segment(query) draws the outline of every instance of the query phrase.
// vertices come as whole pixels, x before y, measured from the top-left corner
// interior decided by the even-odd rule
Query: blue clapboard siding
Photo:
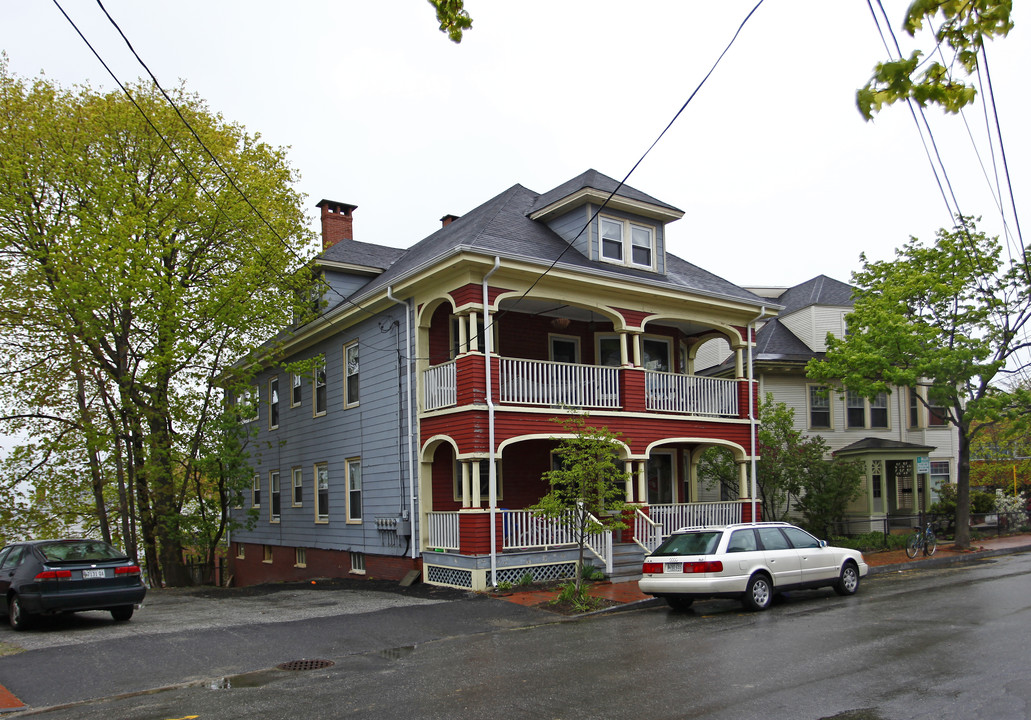
[[[584,229],[588,222],[593,211],[590,205],[579,207],[555,218],[548,222],[549,228],[569,243],[573,243],[573,248],[586,257],[590,257],[590,243],[591,233]]]
[[[358,551],[373,554],[401,555],[405,544],[393,544],[394,536],[377,530],[375,516],[397,516],[409,508],[410,477],[407,450],[407,414],[404,371],[409,367],[403,356],[399,367],[399,352],[405,348],[403,307],[369,318],[285,361],[292,362],[325,355],[327,375],[327,414],[313,418],[312,385],[310,378],[303,379],[301,405],[290,408],[290,375],[282,370],[267,369],[256,381],[261,397],[257,436],[250,446],[251,464],[262,479],[261,515],[252,529],[235,529],[231,539],[238,542]],[[346,460],[357,457],[362,461],[362,524],[346,523]],[[344,346],[357,339],[359,343],[359,404],[345,409]],[[329,471],[329,523],[315,523],[315,464],[326,463]],[[268,430],[268,379],[274,371],[279,377],[280,396],[279,429]],[[268,476],[271,469],[280,471],[281,510],[279,523],[269,522],[270,493]],[[292,507],[291,468],[298,466],[303,470],[303,506]],[[250,505],[250,492],[246,492],[244,505]]]

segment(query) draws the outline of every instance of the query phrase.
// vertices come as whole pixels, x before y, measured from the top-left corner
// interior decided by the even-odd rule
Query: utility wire
[[[730,40],[706,74],[664,128],[617,185],[595,211],[573,239],[569,241],[556,258],[513,303],[513,307],[517,306],[556,266],[574,244],[592,225],[598,216],[604,209],[670,129],[698,93],[735,42],[746,24],[765,0],[760,1],[747,13]],[[512,309],[511,308],[494,316],[490,326]],[[484,329],[485,334],[489,327]]]

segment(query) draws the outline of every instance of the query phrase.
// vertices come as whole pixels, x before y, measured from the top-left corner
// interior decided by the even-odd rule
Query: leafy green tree
[[[801,524],[811,532],[821,537],[830,537],[833,533],[835,524],[844,519],[851,503],[862,495],[864,478],[864,467],[861,461],[825,460],[807,468],[805,474],[800,480],[800,487],[794,508],[801,516]]]
[[[863,270],[853,274],[854,309],[846,318],[848,333],[843,338],[828,336],[826,359],[811,361],[806,369],[810,378],[820,381],[840,380],[844,387],[868,398],[895,388],[921,388],[919,402],[957,428],[959,436],[956,511],[956,545],[969,546],[970,475],[971,444],[988,422],[1026,419],[1031,410],[1031,395],[1026,388],[1004,393],[997,385],[1001,379],[1028,370],[1028,322],[1031,317],[1031,297],[1026,269],[1029,255],[1004,259],[998,238],[988,238],[969,220],[952,230],[939,230],[935,243],[928,245],[913,237],[890,261],[870,262],[862,255]]]
[[[128,94],[95,92],[87,86],[68,91],[43,78],[28,82],[9,74],[5,58],[0,60],[0,260],[0,390],[6,431],[25,435],[39,452],[33,462],[23,457],[28,484],[61,466],[80,470],[63,474],[70,485],[93,495],[95,519],[115,508],[126,549],[135,552],[137,532],[152,583],[188,584],[182,549],[196,539],[189,516],[203,499],[204,485],[195,483],[209,426],[222,412],[222,387],[228,376],[242,389],[249,379],[226,373],[230,365],[291,322],[309,279],[303,260],[311,239],[300,196],[291,188],[296,176],[281,149],[273,148],[208,109],[201,99],[181,88],[171,92],[179,113],[150,85],[129,86]],[[61,435],[75,440],[58,445],[50,440]],[[203,141],[198,143],[183,117]]]
[[[809,436],[794,428],[794,411],[784,403],[775,401],[771,394],[767,394],[758,407],[759,428],[758,433],[759,458],[756,464],[756,482],[758,499],[762,502],[763,519],[779,520],[798,507],[799,498],[806,494],[811,495],[809,502],[812,507],[817,507],[817,495],[831,491],[834,484],[828,479],[836,475],[835,462],[825,459],[830,451],[821,436]],[[722,486],[728,495],[738,496],[738,470],[731,451],[714,446],[704,453],[699,468],[699,474],[710,487]],[[830,502],[819,499],[821,506]]]
[[[622,516],[625,506],[625,484],[628,476],[623,467],[619,437],[607,429],[588,426],[588,415],[575,414],[561,421],[565,430],[572,436],[562,440],[555,452],[560,460],[560,468],[545,472],[543,476],[549,483],[550,491],[532,508],[538,516],[554,519],[571,529],[578,544],[574,598],[582,601],[583,591],[582,580],[585,550],[590,536],[608,530],[615,530],[628,527]]]
[[[464,0],[427,0],[435,9],[440,31],[448,35],[449,39],[457,44],[462,41],[464,30],[471,29],[472,19],[464,8]]]
[[[915,0],[908,8],[902,27],[912,37],[926,25],[933,29],[933,46],[927,50],[915,49],[909,57],[876,64],[874,75],[866,85],[857,92],[857,105],[862,115],[869,121],[884,106],[903,100],[914,100],[920,105],[936,104],[948,112],[957,112],[975,98],[975,88],[956,74],[973,75],[979,70],[979,56],[987,40],[1006,36],[1012,28],[1012,0]]]

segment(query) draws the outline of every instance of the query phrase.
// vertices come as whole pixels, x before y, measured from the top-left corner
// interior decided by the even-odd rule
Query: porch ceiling
[[[538,316],[569,319],[573,321],[586,322],[609,323],[608,318],[602,313],[587,307],[567,304],[557,300],[545,300],[533,298],[524,298],[520,299],[504,299],[499,302],[499,310]],[[660,322],[663,326],[677,328],[686,335],[691,335],[711,330],[711,326],[687,320],[664,319]]]

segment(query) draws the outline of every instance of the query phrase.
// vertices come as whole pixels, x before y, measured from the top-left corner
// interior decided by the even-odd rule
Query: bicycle
[[[933,555],[936,549],[936,538],[932,529],[931,523],[928,523],[925,530],[921,530],[918,526],[914,528],[915,532],[910,538],[906,547],[906,553],[909,558],[914,558],[917,554],[918,550],[922,549],[925,556],[929,556]]]

